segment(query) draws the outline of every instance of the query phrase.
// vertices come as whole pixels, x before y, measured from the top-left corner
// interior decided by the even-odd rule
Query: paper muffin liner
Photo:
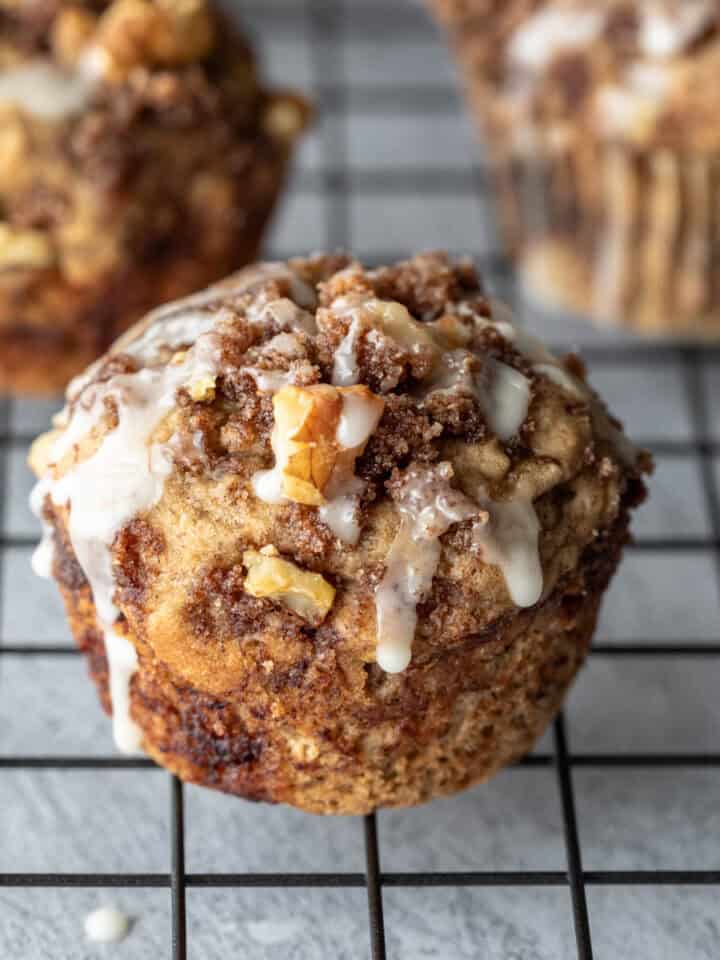
[[[620,145],[590,143],[565,147],[544,145],[540,136],[533,136],[532,148],[496,156],[492,165],[500,226],[518,267],[521,282],[530,300],[588,316],[600,325],[626,326],[646,335],[720,339],[720,156],[684,154],[664,149],[643,151]]]

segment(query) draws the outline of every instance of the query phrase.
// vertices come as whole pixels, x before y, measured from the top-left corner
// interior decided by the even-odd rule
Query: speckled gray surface
[[[275,225],[270,248],[280,255],[335,244],[339,227],[362,256],[438,245],[486,254],[492,240],[472,185],[477,155],[458,99],[452,92],[453,68],[418,6],[397,1],[387,30],[349,1],[342,57],[345,65],[347,118],[334,106],[302,147],[298,172]],[[693,436],[690,374],[682,355],[666,352],[663,362],[594,366],[592,378],[637,438],[661,444],[650,502],[639,511],[635,531],[645,540],[695,540],[681,550],[643,548],[629,553],[605,604],[597,639],[601,644],[717,642],[720,601],[712,551],[702,544],[713,535],[701,463],[692,447],[673,448]],[[169,779],[159,770],[0,769],[0,872],[168,872],[170,854]],[[509,769],[485,786],[420,809],[382,813],[378,819],[382,866],[388,872],[496,870],[560,871],[566,866],[557,777],[549,766]],[[720,768],[578,768],[572,772],[584,864],[587,870],[720,870]],[[720,663],[717,659],[593,655],[569,698],[566,713],[571,750],[582,754],[668,752],[686,755],[718,751]],[[389,956],[393,960],[563,960],[577,956],[568,888],[392,888],[383,891]],[[188,892],[188,954],[191,960],[370,958],[366,901],[363,889],[228,890],[191,888]],[[0,887],[0,958],[11,960],[153,960],[170,956],[170,894],[167,889],[57,890]],[[362,822],[349,818],[322,820],[290,810],[253,805],[191,787],[185,789],[186,867],[192,873],[339,871],[361,873],[364,867]],[[5,653],[0,658],[0,755],[105,757],[113,754],[110,732],[80,658],[67,654],[33,656]],[[595,955],[600,960],[708,960],[719,956],[718,888],[588,886],[588,903]],[[31,483],[20,438],[4,450],[3,531],[12,543],[3,551],[0,638],[6,644],[66,647],[70,641],[55,589],[31,576],[28,563],[35,523],[25,504]],[[278,81],[310,88],[329,79],[311,54],[309,24],[295,0],[254,3],[250,24],[263,43],[270,71]],[[623,345],[628,338],[527,309],[525,319],[553,343],[580,346]],[[127,912],[134,922],[127,940],[112,947],[91,947],[82,936],[82,920],[88,911],[109,901]],[[45,427],[55,403],[13,403],[9,409],[9,432],[22,439]],[[707,432],[720,439],[720,365],[710,353],[698,372],[710,415]],[[343,154],[348,161],[347,193],[322,189]],[[427,91],[427,108],[404,104],[420,86]],[[322,146],[333,139],[341,153],[327,159]],[[546,736],[535,753],[552,752],[552,739]]]

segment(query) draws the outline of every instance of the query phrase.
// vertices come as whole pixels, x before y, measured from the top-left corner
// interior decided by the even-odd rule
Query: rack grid
[[[184,785],[169,775],[169,812],[170,870],[132,873],[0,872],[0,890],[11,887],[164,888],[171,892],[172,960],[182,960],[194,954],[187,939],[186,892],[192,888],[358,888],[366,890],[370,955],[375,960],[391,955],[386,947],[383,892],[393,888],[446,887],[558,887],[567,890],[574,924],[577,958],[589,960],[594,954],[586,891],[590,886],[720,886],[720,849],[717,869],[585,870],[573,781],[576,769],[720,769],[720,752],[575,752],[570,749],[565,717],[561,714],[553,725],[551,755],[533,754],[518,762],[520,767],[554,770],[565,845],[565,870],[384,871],[376,815],[363,818],[365,870],[361,871],[201,873],[186,870]],[[243,3],[243,11],[260,30],[272,37],[278,26],[289,27],[294,43],[306,43],[315,99],[321,119],[315,145],[320,160],[301,169],[294,179],[292,195],[323,206],[323,247],[353,249],[353,202],[382,197],[389,206],[398,191],[416,201],[435,195],[488,205],[488,181],[479,158],[461,168],[416,163],[359,169],[349,161],[347,119],[357,109],[370,118],[413,116],[425,119],[458,115],[458,93],[452,85],[355,84],[344,62],[348,44],[359,37],[395,52],[411,38],[435,39],[438,57],[444,56],[441,43],[417,6],[366,1],[361,5],[325,0],[261,3]],[[650,344],[619,338],[590,337],[582,352],[592,370],[613,367],[633,371],[669,365],[681,375],[690,430],[683,437],[639,438],[656,454],[665,458],[691,458],[698,465],[707,529],[704,535],[680,536],[675,532],[636,539],[630,550],[675,556],[692,551],[712,567],[714,582],[720,587],[720,498],[716,468],[720,447],[720,433],[713,431],[708,380],[720,373],[720,348]],[[720,655],[720,638],[699,638],[614,640],[594,644],[590,658],[633,658],[673,663],[699,657],[711,659],[714,668]],[[150,759],[88,755],[28,755],[0,754],[0,770],[75,770],[148,769],[154,766]],[[12,400],[0,401],[0,503],[7,502],[10,454],[28,445],[33,432],[14,425]],[[511,269],[493,243],[476,252],[480,267],[494,289],[516,302]],[[78,656],[75,646],[24,642],[24,638],[2,637],[0,657],[27,659]],[[383,250],[374,243],[370,263],[400,259],[418,245],[415,235],[409,235],[407,250]],[[1,551],[30,547],[30,536],[7,533],[3,526]],[[270,254],[282,258],[300,252],[277,244]],[[573,346],[556,337],[557,349]]]

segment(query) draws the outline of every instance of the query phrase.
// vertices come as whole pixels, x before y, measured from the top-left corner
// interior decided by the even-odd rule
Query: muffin
[[[52,394],[109,347],[118,334],[152,307],[207,285],[256,258],[262,233],[282,185],[291,148],[305,122],[307,109],[298,97],[270,93],[260,86],[250,49],[208,0],[86,0],[0,0],[0,390]]]
[[[601,600],[628,537],[629,510],[643,498],[648,456],[635,450],[588,385],[578,359],[558,360],[511,322],[506,309],[488,299],[471,264],[434,254],[371,270],[342,255],[249,266],[205,292],[151,313],[69,388],[65,408],[31,450],[31,464],[39,479],[32,501],[46,528],[34,562],[38,573],[54,576],[122,750],[141,749],[184,779],[252,799],[282,802],[316,813],[360,814],[379,807],[417,804],[481,781],[528,751],[554,715],[587,652]]]
[[[498,189],[499,217],[531,298],[594,318],[599,324],[620,324],[646,334],[715,339],[720,335],[720,287],[717,281],[720,252],[720,223],[715,213],[720,205],[720,96],[717,79],[720,63],[720,5],[710,0],[481,0],[436,0],[437,8],[448,23],[465,72],[470,100],[489,144]]]

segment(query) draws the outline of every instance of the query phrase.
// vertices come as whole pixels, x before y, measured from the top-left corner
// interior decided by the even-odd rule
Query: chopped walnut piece
[[[191,399],[196,402],[210,402],[215,399],[216,391],[216,377],[207,375],[197,379],[189,385],[188,390]]]
[[[276,501],[284,499],[319,507],[326,502],[326,493],[331,485],[335,488],[353,469],[355,460],[363,451],[383,412],[385,402],[364,386],[337,388],[322,383],[304,387],[288,385],[277,392],[273,399],[275,423],[271,440],[276,459],[274,470],[257,474],[256,491],[263,500]]]
[[[110,71],[121,75],[137,66],[177,65],[193,63],[202,59],[209,53],[213,42],[213,24],[206,0],[158,0],[154,3],[144,0],[116,0],[101,17],[97,35],[98,44],[110,58]]]
[[[248,571],[244,584],[245,591],[254,597],[271,599],[282,604],[316,627],[324,620],[333,605],[335,594],[335,588],[320,575],[300,568],[292,562],[254,550],[247,550],[243,556],[243,561]]]
[[[282,491],[285,496],[297,502],[320,506],[325,501],[322,492],[330,479],[336,456],[335,434],[342,405],[337,389],[323,385],[316,385],[308,388],[288,386],[279,391],[274,398],[275,428],[273,434],[273,444],[282,474]]]
[[[75,6],[70,6],[60,11],[53,24],[51,35],[51,44],[53,52],[60,63],[67,67],[72,67],[77,64],[82,54],[90,42],[97,28],[98,21],[96,16],[88,11]]]
[[[263,115],[262,122],[263,129],[272,137],[282,140],[292,140],[297,137],[307,121],[307,109],[299,100],[288,97],[278,97],[270,102]]]
[[[0,223],[0,270],[16,268],[33,269],[41,269],[51,266],[54,261],[54,255],[52,245],[48,236],[43,231],[18,229],[4,223]]]

